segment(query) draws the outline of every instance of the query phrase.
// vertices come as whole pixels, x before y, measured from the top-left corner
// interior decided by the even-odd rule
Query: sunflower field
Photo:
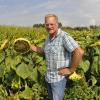
[[[23,38],[31,42],[30,43],[30,44],[34,44],[42,47],[45,40],[48,35],[44,27],[28,27],[8,26],[0,26],[0,100],[49,100],[48,96],[47,89],[44,79],[45,69],[46,69],[45,62],[45,58],[38,54],[30,50],[30,51],[24,54],[25,53],[19,53],[14,50],[14,43],[17,38]],[[78,42],[80,46],[84,49],[85,53],[81,62],[77,69],[76,73],[82,77],[78,80],[74,80],[68,79],[68,86],[66,85],[64,100],[100,100],[100,27],[96,27],[82,28],[80,27],[76,28],[72,28],[62,27],[63,30],[67,32]]]

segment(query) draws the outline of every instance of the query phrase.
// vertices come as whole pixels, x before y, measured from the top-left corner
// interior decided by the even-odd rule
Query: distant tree
[[[46,25],[39,23],[41,24],[34,24],[33,27],[44,27]],[[62,26],[61,22],[57,23],[59,24],[59,28],[63,27]]]
[[[44,24],[40,24],[42,23],[38,24],[34,24],[33,27],[44,27]]]
[[[95,25],[90,25],[90,28],[93,29],[97,28],[97,26]]]
[[[84,30],[88,30],[88,27],[74,27],[75,30],[80,30],[78,31]]]

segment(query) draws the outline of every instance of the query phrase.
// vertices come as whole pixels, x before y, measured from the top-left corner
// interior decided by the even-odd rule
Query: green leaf
[[[13,90],[20,88],[21,86],[20,81],[20,77],[19,77],[16,75],[13,79],[11,83],[13,83],[11,85],[12,89],[15,89]]]
[[[89,68],[90,63],[89,62],[88,60],[82,60],[80,63],[80,67],[82,68],[84,72],[87,72]]]
[[[25,79],[31,75],[32,71],[32,66],[30,66],[22,62],[17,68],[16,71],[17,75],[18,75],[24,79]]]
[[[5,51],[1,52],[0,50],[0,63],[2,63],[4,61],[5,57]]]
[[[8,95],[8,94],[4,86],[2,85],[0,85],[0,100],[6,100]]]
[[[37,82],[38,75],[37,71],[37,67],[36,67],[34,68],[33,69],[31,75],[30,74],[29,79],[31,79],[33,81]]]
[[[93,76],[92,75],[88,81],[91,82],[92,87],[93,86],[97,83],[97,79]]]
[[[95,93],[95,100],[100,100],[100,86],[95,86],[94,85],[93,90]]]
[[[5,62],[7,70],[10,70],[11,67],[12,69],[16,70],[16,64],[17,66],[20,62],[21,64],[21,56],[16,56],[12,58],[11,56],[10,56],[6,58]]]
[[[7,97],[8,100],[20,100],[20,95],[19,97],[18,91],[16,94],[10,93],[10,96]]]
[[[91,72],[94,76],[99,78],[100,76],[100,57],[98,56],[96,56],[92,59],[94,59],[93,62],[91,70]]]
[[[3,77],[4,73],[4,69],[5,71],[4,66],[3,64],[2,64],[0,64],[0,77]]]
[[[25,86],[25,90],[19,94],[20,98],[31,100],[32,100],[32,97],[34,93],[33,93],[32,89],[27,86],[26,88]]]

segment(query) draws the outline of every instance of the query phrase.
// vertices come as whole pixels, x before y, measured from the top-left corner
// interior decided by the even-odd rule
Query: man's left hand
[[[72,73],[70,69],[66,67],[62,68],[59,68],[58,71],[59,71],[58,74],[64,76],[68,75],[66,76],[68,76],[72,74]]]

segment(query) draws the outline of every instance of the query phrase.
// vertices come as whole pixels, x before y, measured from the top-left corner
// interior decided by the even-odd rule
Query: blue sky
[[[47,14],[51,13],[55,14],[59,17],[59,21],[61,22],[63,26],[83,26],[96,25],[100,25],[100,0],[0,0],[0,25],[9,25],[26,26],[32,26],[33,24],[44,23],[44,16]]]

